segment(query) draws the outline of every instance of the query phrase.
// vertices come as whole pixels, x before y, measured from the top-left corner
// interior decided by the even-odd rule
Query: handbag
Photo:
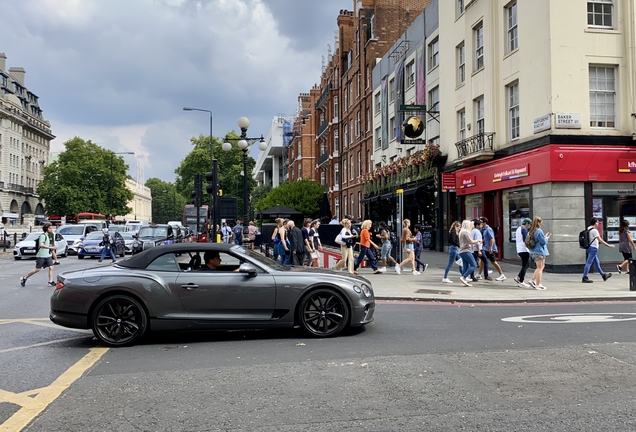
[[[335,239],[335,243],[337,243],[339,245],[346,245],[346,242],[342,239],[342,235],[340,234],[338,234]]]
[[[459,257],[455,262],[458,266],[463,267],[463,261],[461,257]]]
[[[316,251],[314,250],[311,254],[312,259],[317,259],[319,258],[318,251]]]

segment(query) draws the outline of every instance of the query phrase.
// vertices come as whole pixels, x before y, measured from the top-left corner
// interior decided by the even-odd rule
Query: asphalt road
[[[136,347],[116,349],[100,349],[90,333],[59,328],[48,321],[48,299],[53,288],[45,287],[46,276],[40,272],[22,289],[19,280],[34,264],[0,259],[0,401],[0,431],[26,430],[31,431],[423,431],[635,431],[636,361],[636,303],[598,303],[515,305],[383,302],[378,305],[374,324],[333,339],[312,339],[297,331],[269,332],[224,332],[155,334]],[[67,257],[59,268],[83,267],[98,264]]]

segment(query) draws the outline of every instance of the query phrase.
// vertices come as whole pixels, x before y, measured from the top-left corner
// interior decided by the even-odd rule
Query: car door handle
[[[189,284],[183,285],[180,287],[190,290],[194,289],[199,288],[199,285],[189,283]]]

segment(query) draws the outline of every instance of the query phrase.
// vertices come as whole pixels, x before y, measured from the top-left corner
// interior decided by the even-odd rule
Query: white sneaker
[[[464,277],[460,277],[460,280],[464,285],[469,287],[472,286]]]
[[[475,280],[479,280],[483,278],[482,277],[480,274],[476,274],[478,275],[475,275]]]
[[[472,282],[476,280],[474,279],[473,279],[469,276],[464,279],[468,282]]]
[[[534,288],[537,289],[537,285],[535,281],[534,280],[530,280],[529,284]]]
[[[453,283],[453,281],[448,278],[443,278],[442,281],[442,283]]]
[[[397,274],[401,274],[401,269],[399,265],[396,265],[395,268],[395,270]]]
[[[524,282],[519,282],[518,285],[518,287],[522,287],[526,288],[530,286]]]
[[[493,270],[489,270],[488,273],[489,275],[493,273]]]
[[[548,288],[541,284],[535,286],[535,289],[540,290],[545,290]]]
[[[498,281],[502,281],[506,279],[506,276],[503,274],[502,274],[494,280]]]
[[[381,266],[380,271],[385,272],[387,271],[386,267],[382,267]]]
[[[412,274],[415,275],[419,275],[422,274],[418,271],[413,271]]]

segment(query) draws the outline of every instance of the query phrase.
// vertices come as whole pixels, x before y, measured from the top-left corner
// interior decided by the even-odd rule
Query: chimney
[[[6,58],[7,58],[5,53],[0,53],[0,71],[5,71],[6,69]]]
[[[13,78],[19,82],[24,88],[25,86],[25,72],[24,68],[20,67],[11,67],[9,70],[9,74],[13,76]]]

